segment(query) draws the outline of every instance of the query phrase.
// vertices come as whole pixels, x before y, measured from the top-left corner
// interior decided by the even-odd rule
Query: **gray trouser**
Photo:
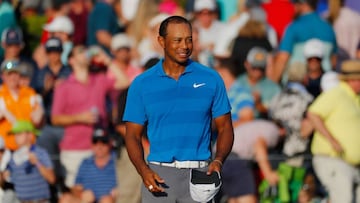
[[[143,184],[142,189],[142,203],[195,203],[195,201],[191,198],[189,186],[190,176],[190,169],[179,169],[171,167],[162,166],[150,164],[150,168],[158,174],[165,182],[164,189],[165,187],[165,192],[160,194],[155,194],[150,192]],[[207,170],[204,167],[203,170]]]
[[[42,128],[41,133],[37,139],[37,144],[43,148],[49,153],[50,157],[53,162],[55,171],[57,177],[61,177],[64,176],[64,172],[63,168],[60,163],[60,152],[59,145],[62,139],[64,134],[64,130],[62,127],[58,127],[49,125],[46,125]]]

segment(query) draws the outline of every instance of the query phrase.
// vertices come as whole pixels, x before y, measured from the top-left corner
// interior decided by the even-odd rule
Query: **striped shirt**
[[[117,187],[116,178],[115,161],[115,157],[116,156],[112,155],[110,161],[102,168],[97,167],[93,156],[84,160],[81,164],[76,177],[75,183],[83,186],[85,190],[92,190],[97,200],[99,200],[102,196],[109,195],[113,189]]]
[[[28,161],[26,161],[20,165],[16,165],[13,158],[12,158],[9,164],[8,168],[11,174],[11,182],[14,184],[17,197],[22,201],[38,200],[49,199],[50,195],[48,183],[40,173],[37,167],[33,165]],[[48,154],[44,149],[38,146],[33,145],[31,150],[37,157],[40,163],[47,168],[54,168]]]

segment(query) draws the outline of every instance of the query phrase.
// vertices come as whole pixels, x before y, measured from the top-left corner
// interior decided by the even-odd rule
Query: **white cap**
[[[131,40],[126,34],[120,33],[121,34],[117,34],[112,37],[111,45],[111,49],[113,50],[117,50],[121,48],[131,48],[132,46]]]
[[[214,11],[216,10],[216,2],[213,0],[195,0],[194,7],[194,11],[199,11],[207,9],[207,10]]]
[[[320,86],[322,90],[322,91],[326,91],[338,85],[339,83],[338,73],[337,73],[333,71],[329,71],[325,73],[324,73],[322,77],[321,76]]]
[[[324,45],[322,41],[314,38],[307,41],[306,42],[304,46],[304,55],[306,59],[309,58],[314,57],[323,58],[324,54]]]
[[[151,19],[148,24],[149,27],[151,28],[155,28],[155,26],[159,24],[167,18],[171,16],[169,15],[164,13],[160,13],[152,18]]]
[[[72,34],[74,31],[74,27],[73,23],[69,17],[65,16],[59,16],[55,18],[49,23],[44,26],[44,30],[48,31],[49,32],[64,32],[68,34]]]

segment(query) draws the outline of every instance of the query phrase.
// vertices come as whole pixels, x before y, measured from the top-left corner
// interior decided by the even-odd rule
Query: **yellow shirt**
[[[360,98],[350,87],[347,83],[341,82],[339,86],[321,94],[313,103],[309,108],[309,112],[319,115],[323,120],[327,128],[332,135],[340,143],[344,150],[344,155],[342,158],[349,163],[355,165],[360,164],[360,145],[359,147],[360,139]],[[321,154],[335,157],[339,156],[332,147],[329,141],[322,135],[316,131],[312,142],[311,149],[312,153],[317,155]]]
[[[2,100],[3,104],[8,111],[18,120],[26,120],[31,121],[31,114],[34,108],[35,108],[35,104],[36,92],[32,89],[28,87],[21,87],[19,91],[18,98],[16,99],[12,96],[9,90],[5,84],[0,87],[0,99]],[[13,150],[17,149],[17,145],[15,139],[13,135],[8,135],[8,133],[12,127],[12,123],[4,118],[0,119],[0,120],[0,136],[2,136],[5,142],[5,146],[9,149]]]

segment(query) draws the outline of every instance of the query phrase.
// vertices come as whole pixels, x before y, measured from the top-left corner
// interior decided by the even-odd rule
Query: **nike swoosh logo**
[[[205,85],[207,83],[200,83],[198,84],[194,83],[193,86],[195,88],[197,88]]]

